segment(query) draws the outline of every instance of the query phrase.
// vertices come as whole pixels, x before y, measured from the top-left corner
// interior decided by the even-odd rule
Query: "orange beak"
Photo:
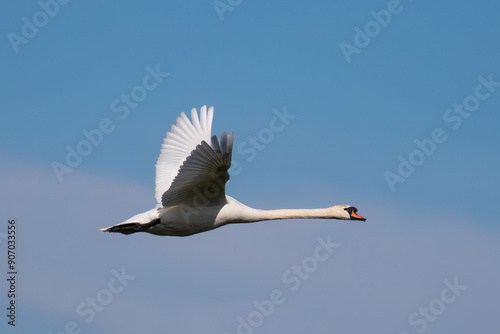
[[[353,212],[349,215],[351,216],[351,220],[359,220],[366,221],[366,218],[360,215],[355,212]]]

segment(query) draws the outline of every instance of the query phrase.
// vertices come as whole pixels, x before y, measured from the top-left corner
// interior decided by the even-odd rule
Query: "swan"
[[[307,209],[262,210],[249,207],[225,194],[225,185],[229,178],[228,168],[230,169],[233,144],[233,133],[221,133],[220,142],[216,136],[211,136],[211,129],[214,111],[213,106],[208,109],[203,105],[199,116],[195,107],[191,111],[191,122],[183,111],[164,138],[156,166],[155,195],[158,204],[151,210],[138,214],[119,224],[98,230],[105,232],[115,232],[126,234],[145,232],[162,236],[187,236],[211,230],[228,224],[258,222],[258,221],[301,218],[314,219],[367,220],[359,214],[354,206],[346,205],[335,205],[327,208]]]

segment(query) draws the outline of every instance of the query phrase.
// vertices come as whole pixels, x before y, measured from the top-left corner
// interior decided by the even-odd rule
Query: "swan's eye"
[[[357,208],[352,206],[351,206],[347,208],[344,208],[344,210],[346,210],[350,215],[354,212],[355,213],[357,212]]]
[[[366,218],[358,214],[357,213],[357,208],[352,206],[349,207],[344,209],[349,213],[351,221],[352,220],[357,220],[366,221]]]

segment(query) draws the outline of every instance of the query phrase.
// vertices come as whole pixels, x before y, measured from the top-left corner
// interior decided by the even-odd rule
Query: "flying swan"
[[[148,211],[134,216],[122,223],[99,230],[106,232],[116,232],[124,234],[131,234],[137,232],[146,232],[157,235],[168,236],[187,236],[211,230],[228,224],[257,222],[268,220],[306,218],[353,220],[367,220],[363,216],[359,215],[355,207],[348,205],[335,205],[327,208],[307,209],[258,210],[247,206],[225,194],[225,185],[229,178],[228,168],[230,169],[233,144],[233,132],[228,135],[225,132],[221,134],[220,143],[216,136],[210,136],[213,117],[213,106],[208,109],[203,105],[199,117],[195,107],[191,111],[192,121],[182,112],[164,139],[156,166],[156,207]]]

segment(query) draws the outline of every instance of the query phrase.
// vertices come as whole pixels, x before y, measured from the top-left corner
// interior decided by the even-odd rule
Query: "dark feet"
[[[160,219],[158,218],[146,224],[135,223],[131,223],[116,225],[106,229],[101,230],[103,231],[110,232],[114,232],[121,233],[126,235],[147,230],[148,228],[157,224],[160,223]]]

